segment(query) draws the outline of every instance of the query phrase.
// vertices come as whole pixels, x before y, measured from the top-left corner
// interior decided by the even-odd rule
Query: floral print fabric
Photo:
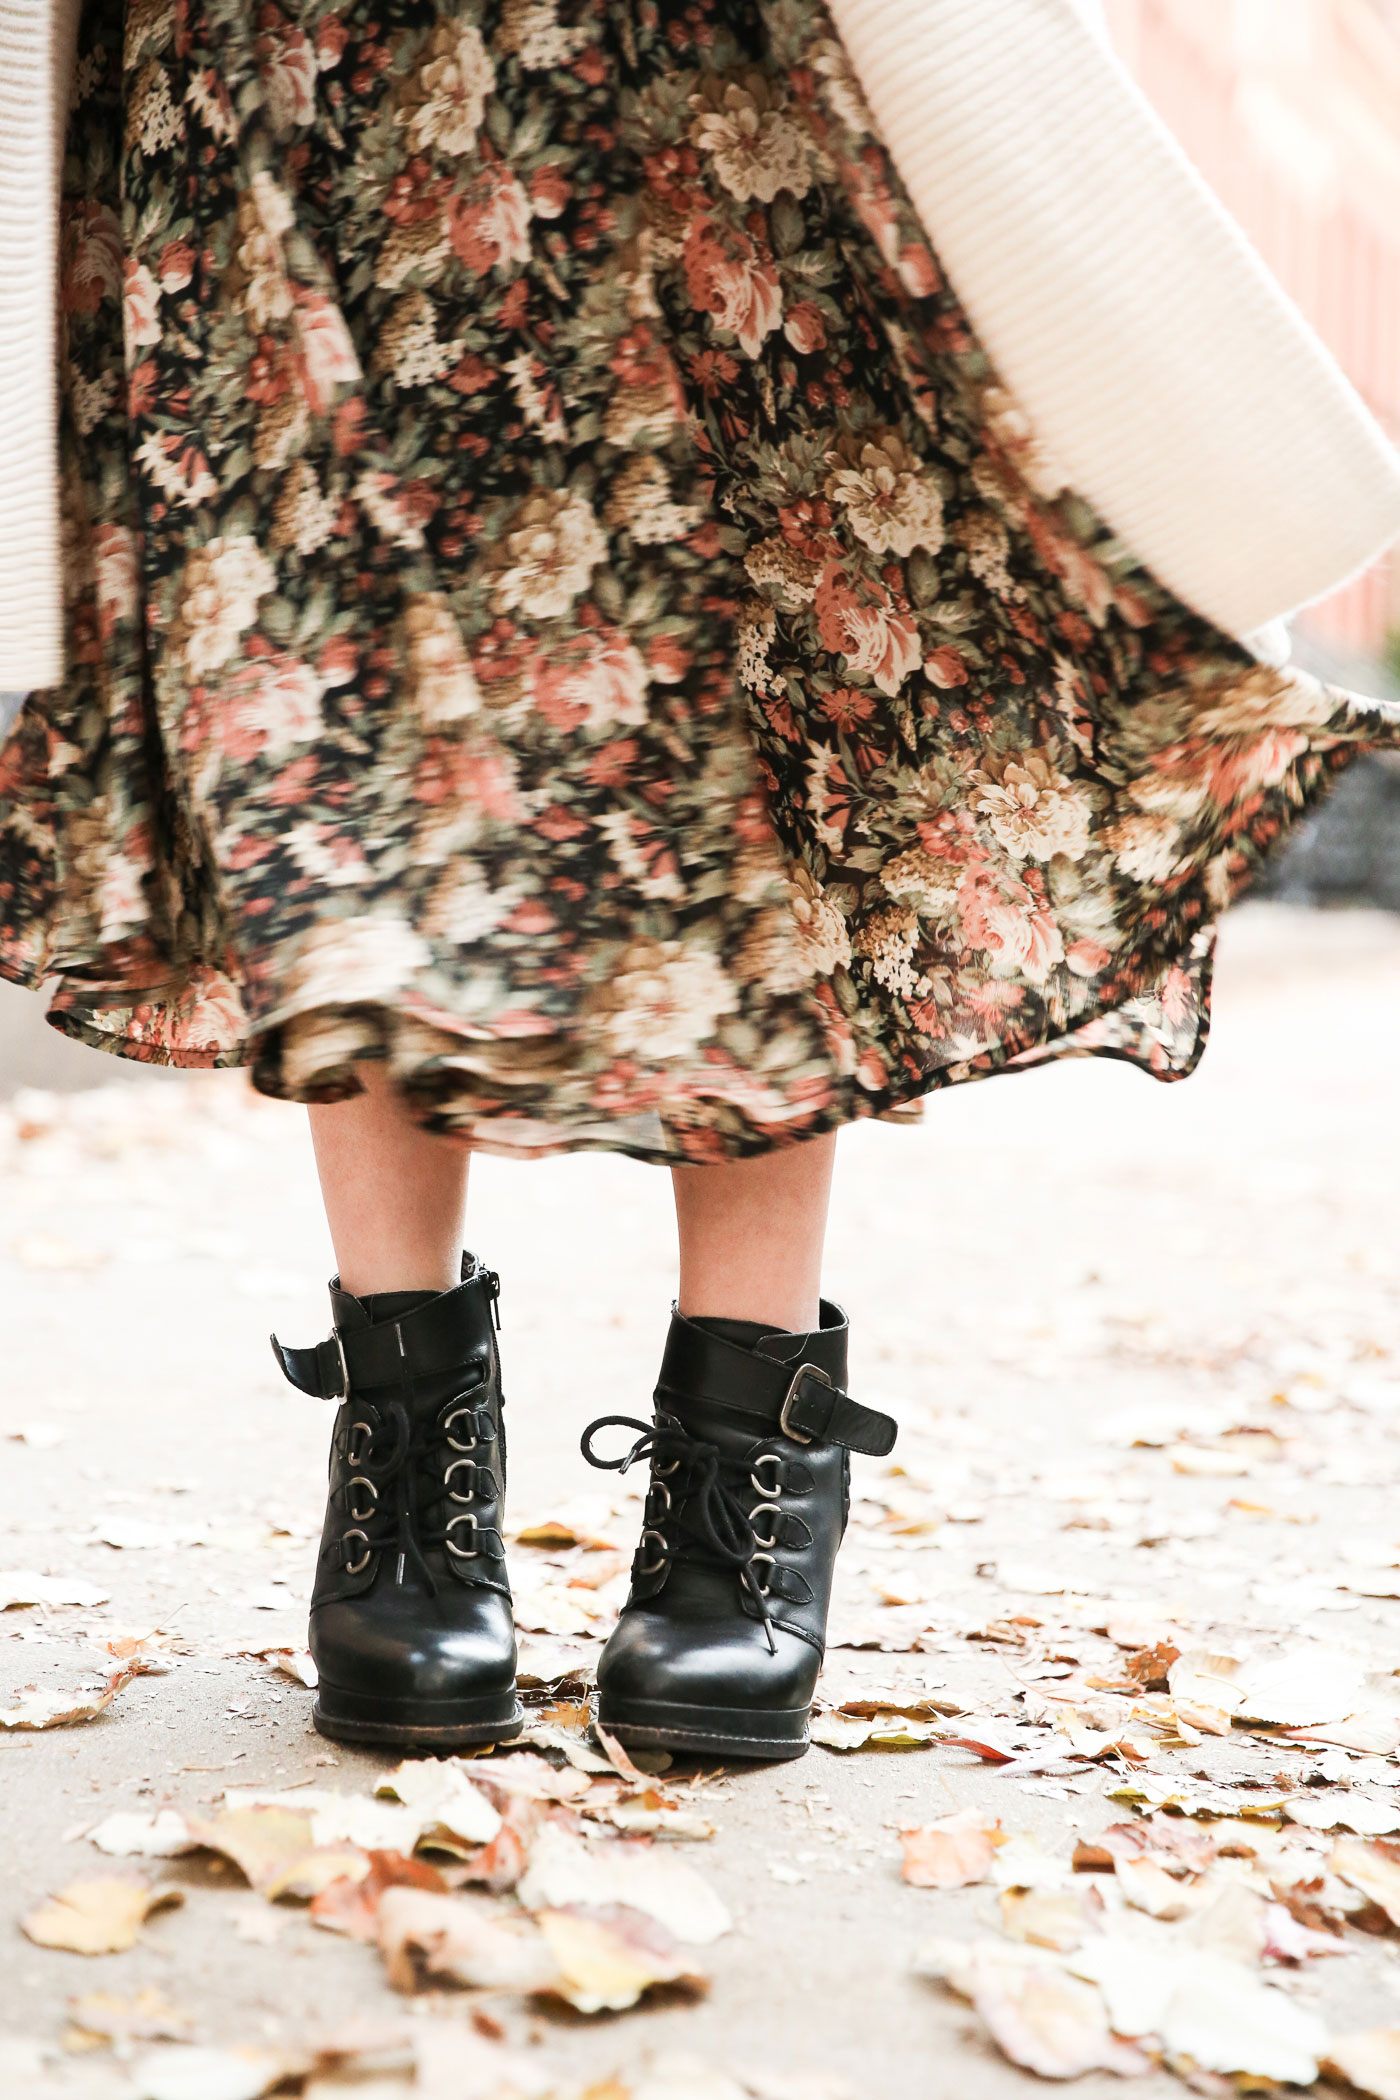
[[[1211,921],[1357,745],[1395,732],[1386,713],[1254,660],[1162,591],[1073,495],[996,379],[907,202],[819,0],[86,0],[66,174],[63,290],[70,671],[63,689],[32,697],[0,756],[0,972],[54,983],[57,1026],[124,1055],[188,1065],[248,1062],[264,1091],[319,1101],[353,1092],[357,1059],[381,1058],[428,1125],[504,1151],[606,1144],[659,1160],[737,1157],[913,1103],[928,1090],[1070,1049],[1129,1055],[1167,1079],[1190,1070],[1204,1037]]]

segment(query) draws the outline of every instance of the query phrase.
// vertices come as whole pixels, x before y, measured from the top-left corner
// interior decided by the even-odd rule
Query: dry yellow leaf
[[[674,1939],[655,1920],[619,1905],[599,1910],[578,1909],[542,1911],[536,1920],[557,1964],[561,1980],[551,1988],[583,2014],[629,2009],[654,1985],[681,1983],[696,1991],[705,1988],[706,1979],[691,1957],[683,1954]]]
[[[123,1951],[136,1943],[143,1921],[155,1910],[183,1902],[183,1891],[169,1886],[155,1888],[142,1877],[110,1876],[74,1881],[21,1920],[22,1930],[36,1945],[91,1955]]]

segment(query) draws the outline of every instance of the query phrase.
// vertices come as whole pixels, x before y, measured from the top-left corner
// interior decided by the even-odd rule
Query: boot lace
[[[378,1425],[361,1418],[352,1421],[344,1454],[351,1474],[345,1485],[345,1513],[351,1521],[340,1537],[343,1572],[352,1577],[365,1572],[375,1554],[396,1551],[396,1581],[402,1583],[410,1565],[431,1596],[439,1589],[426,1554],[443,1549],[454,1564],[476,1559],[478,1519],[471,1503],[496,1499],[497,1483],[491,1470],[471,1455],[494,1436],[488,1403],[468,1387],[428,1414],[418,1414],[400,1397],[380,1409]]]
[[[650,1461],[651,1477],[635,1572],[648,1577],[679,1561],[732,1569],[755,1604],[772,1654],[777,1652],[766,1583],[759,1580],[755,1567],[774,1563],[766,1547],[776,1543],[776,1530],[760,1537],[754,1519],[770,1511],[777,1515],[776,1482],[771,1490],[759,1476],[764,1464],[778,1465],[775,1453],[756,1460],[733,1458],[711,1442],[693,1434],[674,1418],[663,1416],[649,1424],[636,1418],[617,1415],[598,1418],[585,1430],[580,1447],[588,1465],[625,1474],[635,1462]],[[599,1456],[592,1446],[599,1432],[615,1427],[638,1432],[629,1450],[616,1460]],[[656,1558],[648,1562],[640,1558],[649,1544],[656,1548]],[[762,1499],[749,1507],[749,1496],[756,1490]]]

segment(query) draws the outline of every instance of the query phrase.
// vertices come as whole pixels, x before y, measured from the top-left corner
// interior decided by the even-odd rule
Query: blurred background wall
[[[1321,335],[1390,435],[1400,441],[1400,0],[1104,0],[1113,40],[1168,125]],[[1307,615],[1299,628],[1316,646],[1360,667],[1386,660],[1399,673],[1400,565],[1393,557]]]

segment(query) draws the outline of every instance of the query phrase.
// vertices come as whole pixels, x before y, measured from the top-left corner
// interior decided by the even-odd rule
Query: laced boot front
[[[672,1318],[651,1424],[625,1416],[601,1417],[583,1435],[583,1454],[591,1465],[620,1472],[645,1458],[651,1478],[628,1602],[598,1664],[599,1723],[626,1744],[774,1759],[798,1757],[807,1749],[810,1706],[823,1656],[834,1563],[849,1513],[849,1452],[883,1455],[893,1448],[897,1427],[890,1418],[858,1405],[845,1391],[848,1325],[841,1309],[823,1300],[820,1331],[805,1335],[774,1333],[746,1323]],[[615,1458],[597,1454],[594,1439],[610,1428],[636,1431],[631,1447]]]
[[[505,1456],[500,1367],[494,1316],[500,1280],[467,1255],[461,1285],[446,1293],[393,1293],[359,1299],[330,1284],[334,1333],[312,1350],[272,1345],[285,1376],[303,1392],[340,1401],[330,1452],[329,1497],[312,1600],[309,1642],[320,1680],[313,1722],[322,1733],[342,1740],[446,1749],[511,1738],[523,1725],[515,1684],[516,1648],[502,1534]]]

